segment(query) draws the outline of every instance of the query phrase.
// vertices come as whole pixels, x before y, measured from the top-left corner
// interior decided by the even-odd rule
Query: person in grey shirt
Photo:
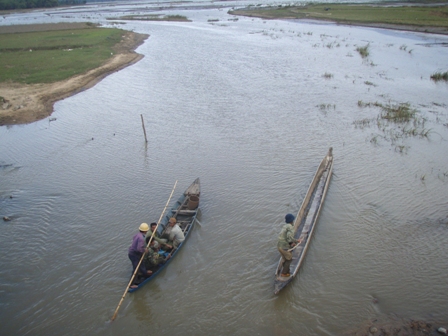
[[[169,221],[168,226],[166,233],[168,236],[168,240],[167,245],[172,245],[175,250],[185,239],[185,237],[182,231],[182,230],[177,223],[177,222],[176,218],[172,217]]]

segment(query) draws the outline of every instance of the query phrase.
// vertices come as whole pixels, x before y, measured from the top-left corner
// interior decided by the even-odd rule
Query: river
[[[241,2],[162,3],[168,7],[159,11],[160,2],[110,3],[11,14],[0,24],[15,24],[87,20],[151,35],[136,51],[145,56],[138,63],[112,74],[92,88],[56,103],[52,116],[33,124],[0,127],[0,215],[12,218],[0,223],[0,314],[2,335],[112,335],[135,334],[181,335],[338,335],[366,321],[392,314],[448,327],[448,150],[448,84],[430,80],[431,73],[448,71],[448,36],[444,36],[339,25],[309,21],[266,20],[229,16],[226,11]],[[132,272],[127,250],[140,223],[157,221],[177,179],[172,203],[197,176],[202,184],[200,223],[195,226],[186,244],[167,269],[140,291],[127,295],[115,321],[110,322]],[[275,243],[286,213],[296,213],[316,169],[330,146],[334,151],[334,173],[310,248],[296,279],[276,297],[273,293],[274,272],[279,258]],[[406,104],[416,111],[415,119],[404,125],[378,119],[382,106],[395,106]],[[172,22],[105,20],[123,15],[147,13],[179,14],[188,17],[192,22]],[[368,46],[370,56],[363,60],[356,48]],[[144,139],[140,115],[144,117],[148,141]],[[420,136],[406,132],[415,128]]]

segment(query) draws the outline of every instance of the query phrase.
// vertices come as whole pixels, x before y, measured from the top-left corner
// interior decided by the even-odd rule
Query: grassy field
[[[325,20],[350,23],[376,23],[421,26],[448,27],[448,5],[426,6],[404,6],[370,5],[332,4],[312,4],[304,6],[285,6],[267,7],[263,8],[259,7],[252,7],[239,10],[229,11],[229,14],[260,17],[269,19],[286,18],[295,18],[299,19],[303,18]]]
[[[38,83],[49,83],[65,79],[97,67],[104,63],[114,53],[113,48],[121,39],[124,31],[117,29],[107,29],[93,27],[86,29],[74,29],[49,31],[18,33],[0,34],[0,62],[1,66],[0,77],[0,82],[10,81],[29,84]]]

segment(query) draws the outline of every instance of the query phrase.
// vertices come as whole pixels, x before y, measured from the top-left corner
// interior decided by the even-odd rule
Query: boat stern
[[[274,294],[277,295],[286,285],[292,281],[293,277],[294,276],[284,277],[279,277],[277,276],[274,283]]]

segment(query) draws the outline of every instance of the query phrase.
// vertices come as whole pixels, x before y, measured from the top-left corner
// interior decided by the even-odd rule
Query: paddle
[[[136,268],[132,276],[130,281],[127,286],[117,307],[111,320],[112,321],[114,321],[117,315],[119,309],[135,277],[144,258],[145,254],[144,252],[139,263]],[[170,201],[175,189],[177,184],[177,179],[172,190],[169,198],[167,202],[157,223],[157,225],[151,236],[149,242],[148,240],[147,248],[149,248],[151,242],[163,216]]]
[[[300,238],[299,240],[293,248],[286,250],[289,252],[293,251],[294,250],[298,247],[299,247],[302,241]]]

